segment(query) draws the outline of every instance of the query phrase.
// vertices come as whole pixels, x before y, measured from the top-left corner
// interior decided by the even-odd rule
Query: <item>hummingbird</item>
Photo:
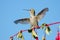
[[[35,10],[33,9],[27,10],[29,9],[25,9],[23,10],[29,11],[30,15],[30,18],[25,18],[19,19],[14,21],[15,24],[21,23],[22,24],[31,24],[31,28],[36,27],[38,27],[38,23],[40,19],[41,20],[45,15],[48,10],[48,8],[45,8],[36,15],[35,14]]]
[[[36,30],[32,30],[32,28],[38,28],[39,24],[38,26],[39,19],[40,21],[45,15],[48,10],[48,8],[45,8],[36,15],[35,14],[35,10],[34,9],[30,9],[30,10],[25,9],[23,10],[29,11],[30,14],[30,18],[25,18],[19,19],[14,21],[15,24],[21,23],[22,24],[30,24],[31,25],[31,29],[30,28],[29,30],[32,34],[32,36],[36,39],[38,39],[38,36],[36,32],[34,31]],[[31,30],[31,31],[30,31],[30,30]]]

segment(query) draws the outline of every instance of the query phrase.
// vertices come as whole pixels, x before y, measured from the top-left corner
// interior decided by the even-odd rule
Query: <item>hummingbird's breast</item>
[[[36,17],[34,16],[35,17],[31,17],[30,20],[31,25],[37,26],[38,22]]]

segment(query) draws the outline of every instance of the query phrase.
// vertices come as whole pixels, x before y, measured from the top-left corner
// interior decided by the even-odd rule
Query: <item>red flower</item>
[[[58,31],[58,34],[56,38],[56,40],[60,40],[60,33]]]

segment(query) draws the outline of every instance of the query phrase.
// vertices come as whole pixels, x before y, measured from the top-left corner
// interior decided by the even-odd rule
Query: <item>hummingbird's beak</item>
[[[29,11],[31,10],[25,9],[22,10]]]

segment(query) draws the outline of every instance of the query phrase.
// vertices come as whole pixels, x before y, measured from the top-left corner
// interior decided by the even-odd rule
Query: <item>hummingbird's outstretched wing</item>
[[[44,8],[42,11],[37,14],[37,17],[38,21],[43,18],[45,14],[48,10],[48,8]]]
[[[21,23],[22,24],[27,24],[31,21],[30,20],[29,18],[25,18],[23,19],[19,19],[14,21],[15,24]]]

